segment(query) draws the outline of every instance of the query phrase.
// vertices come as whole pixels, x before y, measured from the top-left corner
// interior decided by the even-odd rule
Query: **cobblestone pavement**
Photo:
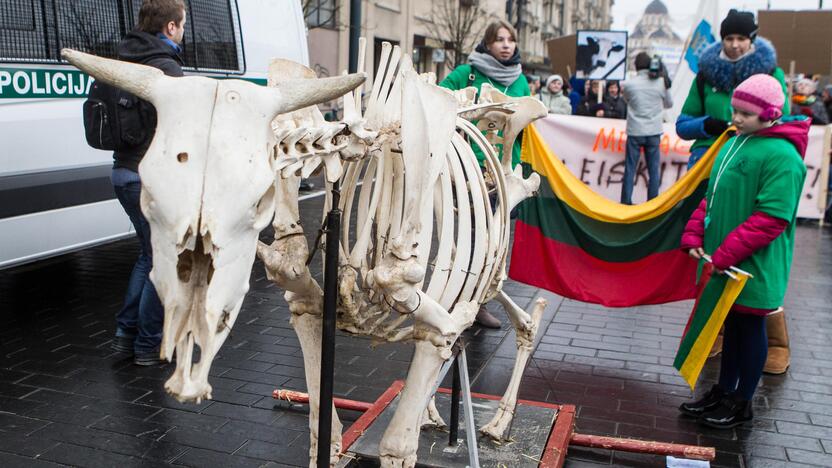
[[[253,270],[250,291],[232,333],[211,369],[214,400],[197,405],[179,404],[162,391],[171,366],[142,368],[109,349],[114,321],[137,250],[135,240],[127,240],[0,272],[0,316],[4,320],[0,343],[0,467],[77,466],[306,466],[308,446],[307,416],[304,408],[275,402],[270,395],[275,388],[305,389],[301,354],[281,292],[267,281],[259,263]],[[832,362],[826,349],[832,335],[832,241],[829,231],[807,226],[799,228],[795,265],[786,305],[794,355],[792,368],[786,376],[766,377],[755,401],[756,419],[751,427],[724,432],[706,430],[678,416],[675,407],[691,395],[670,364],[691,303],[614,310],[570,301],[510,281],[505,289],[524,308],[540,293],[550,299],[535,355],[525,375],[521,398],[578,405],[577,431],[716,446],[719,466],[832,466]],[[395,379],[404,378],[411,355],[411,345],[397,344],[370,349],[369,341],[339,335],[336,347],[336,395],[372,402]],[[514,356],[514,335],[505,324],[502,330],[483,330],[475,326],[467,332],[469,365],[475,391],[501,394],[508,379]],[[567,467],[602,464],[621,466],[663,466],[663,458],[573,447],[569,451]],[[320,199],[303,203],[307,230],[318,224]],[[715,378],[717,363],[709,362],[704,373],[707,379]],[[347,426],[359,413],[340,412]]]

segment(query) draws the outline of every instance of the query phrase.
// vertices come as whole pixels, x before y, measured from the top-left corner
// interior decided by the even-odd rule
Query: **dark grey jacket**
[[[151,66],[160,69],[167,75],[177,77],[183,76],[182,67],[184,63],[178,52],[166,41],[152,34],[139,31],[134,31],[127,34],[118,46],[118,56],[120,60]],[[151,127],[146,142],[138,147],[123,151],[115,151],[114,156],[114,168],[124,168],[137,172],[139,163],[147,150],[155,132],[156,122],[156,111],[150,103],[142,101],[144,107],[143,114],[147,121],[147,126]]]

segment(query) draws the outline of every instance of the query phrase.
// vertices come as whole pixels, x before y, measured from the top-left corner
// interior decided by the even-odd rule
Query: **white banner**
[[[548,146],[576,176],[598,193],[614,201],[619,202],[624,170],[624,160],[626,148],[626,120],[563,115],[551,115],[534,123]],[[798,212],[799,218],[822,219],[826,201],[826,191],[828,171],[822,171],[821,161],[828,163],[828,149],[824,151],[824,134],[827,129],[832,133],[832,125],[827,127],[813,126],[810,131],[808,148],[805,160],[808,171]],[[674,184],[685,173],[691,142],[679,139],[672,124],[666,124],[660,145],[661,165],[661,182],[660,191],[664,191]],[[638,163],[637,176],[632,198],[634,203],[646,202],[647,184],[647,169],[643,156]]]

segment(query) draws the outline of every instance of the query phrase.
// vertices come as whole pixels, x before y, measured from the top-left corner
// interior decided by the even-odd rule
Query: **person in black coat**
[[[150,241],[150,227],[140,208],[141,182],[138,171],[139,165],[151,142],[156,129],[156,111],[150,103],[139,101],[143,122],[147,129],[145,141],[128,149],[115,152],[111,178],[116,196],[130,219],[139,241],[140,253],[129,280],[123,306],[116,316],[116,334],[111,346],[113,350],[134,355],[134,364],[146,366],[162,363],[159,353],[164,319],[164,308],[149,277],[152,266],[152,253]],[[125,36],[118,46],[117,53],[120,60],[146,65],[160,69],[168,76],[183,77],[183,61],[180,54],[186,19],[186,10],[183,0],[144,0],[139,12],[139,23],[136,29]]]
[[[618,81],[608,81],[604,100],[607,110],[605,117],[619,119],[626,119],[627,115],[627,105],[621,95],[620,85]]]

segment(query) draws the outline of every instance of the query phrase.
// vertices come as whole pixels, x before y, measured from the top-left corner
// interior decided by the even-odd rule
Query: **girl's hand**
[[[693,248],[688,251],[689,255],[694,258],[698,260],[703,258],[703,255],[705,255],[704,249],[701,247],[697,247],[699,248]]]

